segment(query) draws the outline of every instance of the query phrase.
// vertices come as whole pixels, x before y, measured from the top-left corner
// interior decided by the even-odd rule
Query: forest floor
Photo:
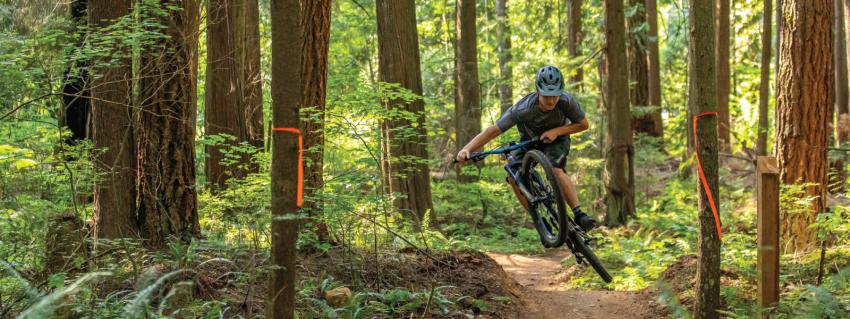
[[[488,255],[500,265],[508,276],[514,279],[522,288],[520,297],[526,307],[525,314],[520,318],[561,318],[570,317],[593,318],[658,318],[667,316],[666,311],[654,301],[654,293],[648,290],[634,292],[630,291],[570,290],[561,285],[569,280],[569,272],[562,265],[561,261],[565,258],[573,258],[566,249],[550,250],[544,255],[533,256],[514,254],[488,253]]]

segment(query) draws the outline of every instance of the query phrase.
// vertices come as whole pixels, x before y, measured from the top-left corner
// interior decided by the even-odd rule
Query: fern
[[[125,306],[124,311],[124,318],[139,318],[147,314],[148,305],[154,293],[171,278],[182,273],[187,272],[187,270],[177,270],[166,274],[161,277],[153,283],[142,289],[130,303]]]
[[[41,296],[40,292],[31,286],[31,284],[16,271],[11,265],[4,261],[0,260],[0,265],[2,265],[4,269],[20,282],[24,286],[24,290],[26,295],[29,300],[35,299]]]
[[[78,279],[74,283],[63,289],[54,292],[44,297],[24,311],[16,318],[21,319],[26,319],[31,318],[35,319],[52,317],[57,308],[58,308],[64,304],[59,300],[74,293],[80,289],[85,284],[98,278],[111,275],[113,273],[107,272],[92,272],[94,273],[89,273]]]
[[[811,285],[803,285],[803,287],[811,293],[806,297],[810,302],[802,304],[804,305],[796,315],[800,318],[836,318],[847,317],[845,312],[841,309],[840,305],[831,292],[827,289]]]

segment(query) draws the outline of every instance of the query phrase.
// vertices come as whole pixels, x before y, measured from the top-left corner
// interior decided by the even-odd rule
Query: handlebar
[[[482,160],[489,155],[498,154],[506,154],[513,151],[539,142],[539,138],[532,138],[534,139],[523,141],[517,143],[511,142],[509,145],[488,151],[482,152],[473,152],[469,154],[468,160],[475,162],[481,161]],[[459,163],[456,158],[451,162],[454,164]]]

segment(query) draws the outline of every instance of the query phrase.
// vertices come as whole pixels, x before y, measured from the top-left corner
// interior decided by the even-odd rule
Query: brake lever
[[[480,156],[482,155],[478,152],[475,152],[471,154],[467,157],[467,161],[478,162],[484,159],[484,156]],[[456,158],[452,160],[452,164],[455,164],[460,163]]]

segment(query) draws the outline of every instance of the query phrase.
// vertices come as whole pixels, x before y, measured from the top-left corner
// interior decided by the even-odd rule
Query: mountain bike
[[[509,163],[518,162],[514,151],[522,149],[528,149],[523,157],[520,165],[506,165],[505,169],[510,177],[514,179],[520,191],[528,200],[528,209],[534,225],[540,236],[543,246],[547,248],[556,248],[565,244],[576,258],[577,262],[581,264],[586,260],[605,282],[611,282],[612,278],[590,247],[594,240],[567,214],[567,210],[559,184],[552,165],[546,156],[540,151],[532,148],[541,143],[537,138],[516,143],[512,141],[509,145],[488,151],[470,153],[469,160],[475,162],[481,161],[489,155],[502,154]]]

